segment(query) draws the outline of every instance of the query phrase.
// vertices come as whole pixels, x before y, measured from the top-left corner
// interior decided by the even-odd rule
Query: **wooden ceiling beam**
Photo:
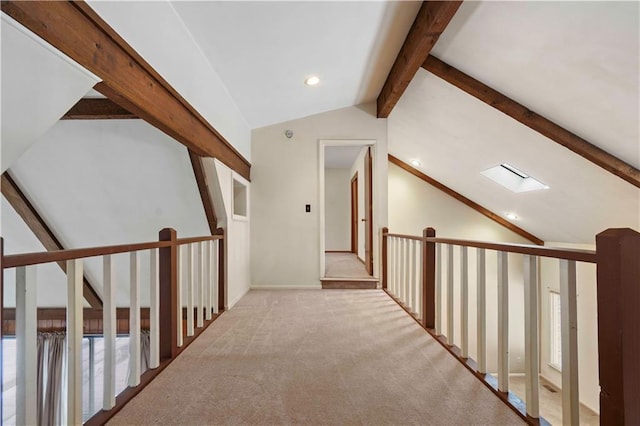
[[[204,170],[203,158],[189,149],[189,154],[192,166],[205,213],[211,234],[214,235],[217,229],[217,218],[213,201],[210,194]]]
[[[63,246],[50,228],[9,174],[8,172],[4,172],[1,177],[0,189],[2,194],[42,244],[47,251],[65,250]],[[102,302],[100,297],[85,276],[83,279],[83,295],[92,308],[102,308]],[[66,274],[66,262],[57,262],[61,269]]]
[[[103,80],[94,88],[122,107],[161,130],[199,155],[215,157],[244,177],[250,180],[250,163],[227,141],[132,48],[84,1],[2,1],[0,9],[57,49]]]
[[[462,3],[462,1],[424,1],[404,42],[403,46],[398,54],[381,91],[377,99],[377,118],[387,118],[418,70],[424,62],[440,36]]]
[[[538,245],[544,245],[544,241],[532,234],[510,222],[501,216],[496,214],[436,180],[418,170],[389,153],[388,158],[390,162],[438,189],[492,220],[524,238]]]
[[[86,120],[109,119],[136,119],[138,117],[107,98],[83,98],[78,101],[60,120]]]
[[[635,186],[640,188],[640,170],[576,135],[499,92],[431,55],[430,54],[423,64],[423,68],[446,81],[537,132],[572,151]]]

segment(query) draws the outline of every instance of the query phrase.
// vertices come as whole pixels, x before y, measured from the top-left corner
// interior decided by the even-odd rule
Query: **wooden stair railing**
[[[382,288],[441,344],[529,424],[548,424],[539,414],[538,391],[539,387],[538,258],[543,257],[558,259],[560,266],[562,373],[563,424],[579,424],[577,347],[576,261],[597,264],[597,299],[600,394],[600,420],[603,425],[640,425],[640,330],[640,233],[630,229],[609,229],[596,236],[596,251],[561,249],[529,245],[505,244],[438,238],[433,228],[426,228],[421,236],[393,234],[383,227],[382,254]],[[508,253],[524,254],[526,402],[509,391],[508,378]],[[486,308],[486,250],[498,251],[497,283],[498,287],[498,369],[497,378],[487,373],[485,312]],[[477,257],[477,361],[469,357],[468,276],[468,247],[475,248]],[[459,247],[460,316],[460,348],[454,344],[454,247]],[[442,318],[444,294],[446,293],[446,317]]]
[[[86,311],[91,318],[101,317],[100,331],[104,338],[105,354],[103,382],[103,409],[87,420],[86,424],[104,424],[163,370],[225,310],[225,268],[224,231],[221,227],[211,236],[178,239],[175,230],[167,228],[160,231],[159,241],[135,244],[9,255],[4,255],[0,238],[0,277],[4,276],[4,270],[16,268],[16,308],[5,310],[0,303],[0,316],[3,320],[0,348],[3,336],[12,330],[15,334],[18,365],[16,371],[16,420],[18,424],[36,424],[36,405],[28,401],[36,401],[36,343],[38,328],[38,314],[45,312],[59,316],[64,311],[64,319],[60,322],[66,329],[68,369],[67,382],[67,419],[70,424],[82,424],[82,380],[81,361],[82,357],[83,317]],[[39,310],[36,303],[37,265],[52,262],[66,262],[68,302],[66,309]],[[84,310],[82,296],[83,259],[99,256],[103,259],[103,310]],[[118,327],[118,319],[122,320],[123,315],[128,317],[127,330],[130,337],[129,374],[129,386],[115,397],[115,334],[124,330]],[[130,305],[128,309],[116,308],[113,255],[130,252]],[[149,281],[150,305],[147,309],[140,306],[140,261],[139,252],[149,250],[150,272]],[[140,328],[150,328],[150,369],[140,374]],[[0,278],[0,302],[4,301],[4,284]],[[186,267],[186,281],[179,271]],[[183,290],[187,296],[184,302],[181,297]]]

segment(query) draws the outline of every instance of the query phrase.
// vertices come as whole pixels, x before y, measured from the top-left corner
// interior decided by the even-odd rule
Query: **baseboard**
[[[325,253],[344,253],[351,254],[352,252],[348,250],[325,250]]]
[[[366,265],[365,261],[358,256],[356,254],[357,260],[359,260],[363,265],[367,266]]]
[[[322,288],[320,284],[306,285],[252,285],[250,289],[253,290],[318,290]]]
[[[228,310],[232,308],[238,302],[251,290],[251,287],[248,287],[237,297],[232,301],[229,304],[228,302],[228,307],[224,309]]]

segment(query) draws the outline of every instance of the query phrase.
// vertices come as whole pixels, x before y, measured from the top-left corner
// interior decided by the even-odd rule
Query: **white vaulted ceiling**
[[[464,2],[432,51],[433,55],[632,165],[640,168],[639,105],[639,70],[640,58],[639,21],[640,3],[634,2]],[[422,171],[496,213],[514,212],[521,218],[516,224],[544,240],[593,243],[595,234],[609,227],[631,227],[640,230],[640,190],[427,71],[420,69],[389,118],[389,151],[406,162],[413,158],[422,159]],[[483,170],[506,162],[548,185],[551,189],[518,194],[510,192],[480,174]]]
[[[348,2],[341,1],[257,2],[204,2],[174,1],[173,6],[202,50],[224,82],[239,108],[252,128],[260,127],[375,100],[381,88],[420,6],[420,2],[384,2],[380,1]],[[311,75],[317,75],[321,80],[317,87],[306,87],[303,80]]]

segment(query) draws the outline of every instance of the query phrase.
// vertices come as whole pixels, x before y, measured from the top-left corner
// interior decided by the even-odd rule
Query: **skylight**
[[[518,193],[538,190],[547,189],[550,187],[530,176],[524,172],[506,163],[504,163],[481,172],[481,174],[489,178],[513,192]]]

